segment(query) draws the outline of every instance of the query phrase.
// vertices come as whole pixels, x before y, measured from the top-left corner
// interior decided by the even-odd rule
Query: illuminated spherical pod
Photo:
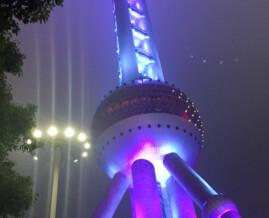
[[[93,120],[92,135],[95,155],[101,166],[111,179],[116,172],[123,171],[128,177],[131,164],[137,159],[146,159],[151,161],[158,169],[156,172],[158,181],[164,184],[169,175],[164,168],[162,163],[164,155],[173,152],[179,154],[183,159],[187,163],[191,166],[195,164],[202,148],[202,136],[203,131],[200,117],[197,110],[194,105],[185,94],[175,87],[162,82],[146,80],[141,84],[139,80],[129,84],[124,85],[118,88],[104,99],[98,108]]]

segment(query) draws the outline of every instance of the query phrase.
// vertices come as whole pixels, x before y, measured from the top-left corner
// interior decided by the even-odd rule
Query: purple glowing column
[[[203,218],[223,218],[228,215],[232,218],[240,218],[238,211],[235,204],[230,200],[220,195],[205,182],[193,169],[189,166],[175,153],[169,153],[164,158],[164,165],[168,170],[174,178],[180,185],[192,198],[195,202],[203,211]]]
[[[166,187],[169,199],[169,201],[171,209],[173,216],[173,218],[183,218],[181,217],[188,218],[196,218],[196,215],[193,202],[192,200],[182,188],[175,180],[172,176],[166,182]]]
[[[128,187],[130,182],[128,178],[124,175],[121,173],[116,173],[113,178],[102,199],[95,211],[92,217],[93,218],[112,218],[125,192]]]
[[[136,217],[143,218],[162,218],[162,214],[160,201],[159,196],[154,167],[149,161],[143,159],[139,159],[134,162],[132,166],[133,189],[133,194],[135,206]]]

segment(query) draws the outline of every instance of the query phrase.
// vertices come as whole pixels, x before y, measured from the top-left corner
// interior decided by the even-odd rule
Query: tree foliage
[[[25,55],[21,53],[17,43],[12,41],[9,37],[1,36],[0,34],[0,73],[1,75],[5,75],[7,73],[11,74],[15,76],[20,76],[22,75],[22,71],[23,61],[25,59]]]
[[[40,22],[41,23],[47,21],[49,17],[51,12],[56,5],[62,5],[63,0],[1,0],[0,11],[0,27],[1,31],[5,34],[18,34],[20,30],[18,21],[25,23],[23,24]]]
[[[35,105],[21,105],[14,103],[12,95],[12,88],[7,79],[7,75],[22,76],[22,68],[25,55],[20,51],[19,42],[13,40],[13,36],[18,35],[20,31],[20,24],[34,23],[37,22],[42,23],[48,21],[51,11],[57,6],[62,6],[63,0],[1,0],[0,5],[0,217],[6,217],[10,215],[17,217],[24,215],[25,211],[29,209],[33,204],[37,196],[33,192],[32,187],[33,183],[31,178],[26,176],[20,176],[14,169],[15,163],[8,159],[8,153],[17,150],[25,151],[31,153],[41,144],[32,138],[32,143],[27,143],[27,139],[31,138],[31,130],[36,126],[35,115],[37,108]]]
[[[24,215],[26,210],[30,208],[37,197],[37,195],[33,194],[32,187],[33,183],[31,177],[27,176],[20,176],[13,168],[15,163],[9,160],[8,160],[6,151],[0,145],[0,194],[1,192],[0,201],[0,217],[6,218],[9,214],[15,217],[19,217]]]

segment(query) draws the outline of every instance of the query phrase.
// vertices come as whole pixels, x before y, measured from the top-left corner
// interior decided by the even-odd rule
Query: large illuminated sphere
[[[156,172],[157,180],[163,184],[169,175],[162,163],[164,155],[175,151],[187,163],[192,166],[196,163],[202,147],[203,132],[200,117],[197,110],[185,94],[175,87],[163,82],[147,80],[138,80],[131,83],[119,87],[101,102],[94,117],[92,127],[92,142],[96,158],[101,166],[109,177],[113,177],[114,173],[121,171],[130,177],[130,165],[137,159],[146,159],[154,164]]]

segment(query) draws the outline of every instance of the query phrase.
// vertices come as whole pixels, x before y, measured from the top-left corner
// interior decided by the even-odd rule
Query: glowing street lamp
[[[88,153],[87,152],[83,152],[82,155],[82,157],[87,157],[88,155]]]
[[[84,142],[86,139],[86,135],[84,133],[80,133],[78,136],[78,140],[82,142]]]
[[[81,143],[85,143],[79,148],[89,149],[91,145],[87,142],[85,142],[87,138],[86,134],[82,132],[77,135],[74,133],[76,132],[73,128],[69,127],[68,127],[63,131],[62,132],[54,126],[50,126],[47,130],[47,138],[45,137],[46,135],[42,136],[42,131],[39,129],[35,129],[33,133],[33,137],[37,139],[40,139],[51,140],[56,143],[53,143],[54,147],[54,166],[53,179],[52,192],[51,201],[50,214],[50,218],[55,218],[56,216],[57,195],[58,191],[59,171],[60,162],[61,158],[61,147],[65,144],[66,140],[66,139],[71,140],[72,137],[74,141],[76,139]],[[88,156],[88,152],[84,151],[81,154],[82,157],[85,158]],[[27,139],[26,143],[29,145],[32,143],[32,139]],[[72,161],[76,164],[79,161],[77,158]],[[38,160],[38,159],[37,155],[32,158],[36,161]]]
[[[73,137],[74,133],[75,134],[74,130],[70,127],[66,128],[66,129],[64,133],[66,137]]]
[[[85,142],[87,138],[87,136],[85,133],[81,132],[76,136],[75,132],[76,132],[73,128],[69,127],[68,127],[62,132],[55,126],[50,126],[47,130],[47,134],[43,134],[43,132],[39,129],[35,129],[32,134],[35,139],[39,139],[52,140],[60,141],[62,143],[57,143],[57,145],[54,145],[55,147],[60,146],[67,140],[64,139],[68,139],[69,140],[75,136],[74,138],[76,137],[79,142],[83,142],[84,143],[83,146],[84,149],[88,149],[91,147],[89,142]],[[32,140],[31,139],[27,139],[26,142],[28,145],[32,144]],[[88,155],[86,155],[82,153],[82,157],[86,157]],[[63,135],[59,134],[62,133],[63,133]],[[45,136],[49,136],[49,138],[47,137]]]
[[[56,127],[55,126],[51,126],[48,130],[47,132],[49,136],[53,137],[57,135],[58,131]]]
[[[42,136],[42,134],[41,130],[37,129],[33,132],[33,136],[36,138],[41,138]]]
[[[85,149],[89,149],[90,148],[90,144],[89,143],[85,143],[84,146]]]

